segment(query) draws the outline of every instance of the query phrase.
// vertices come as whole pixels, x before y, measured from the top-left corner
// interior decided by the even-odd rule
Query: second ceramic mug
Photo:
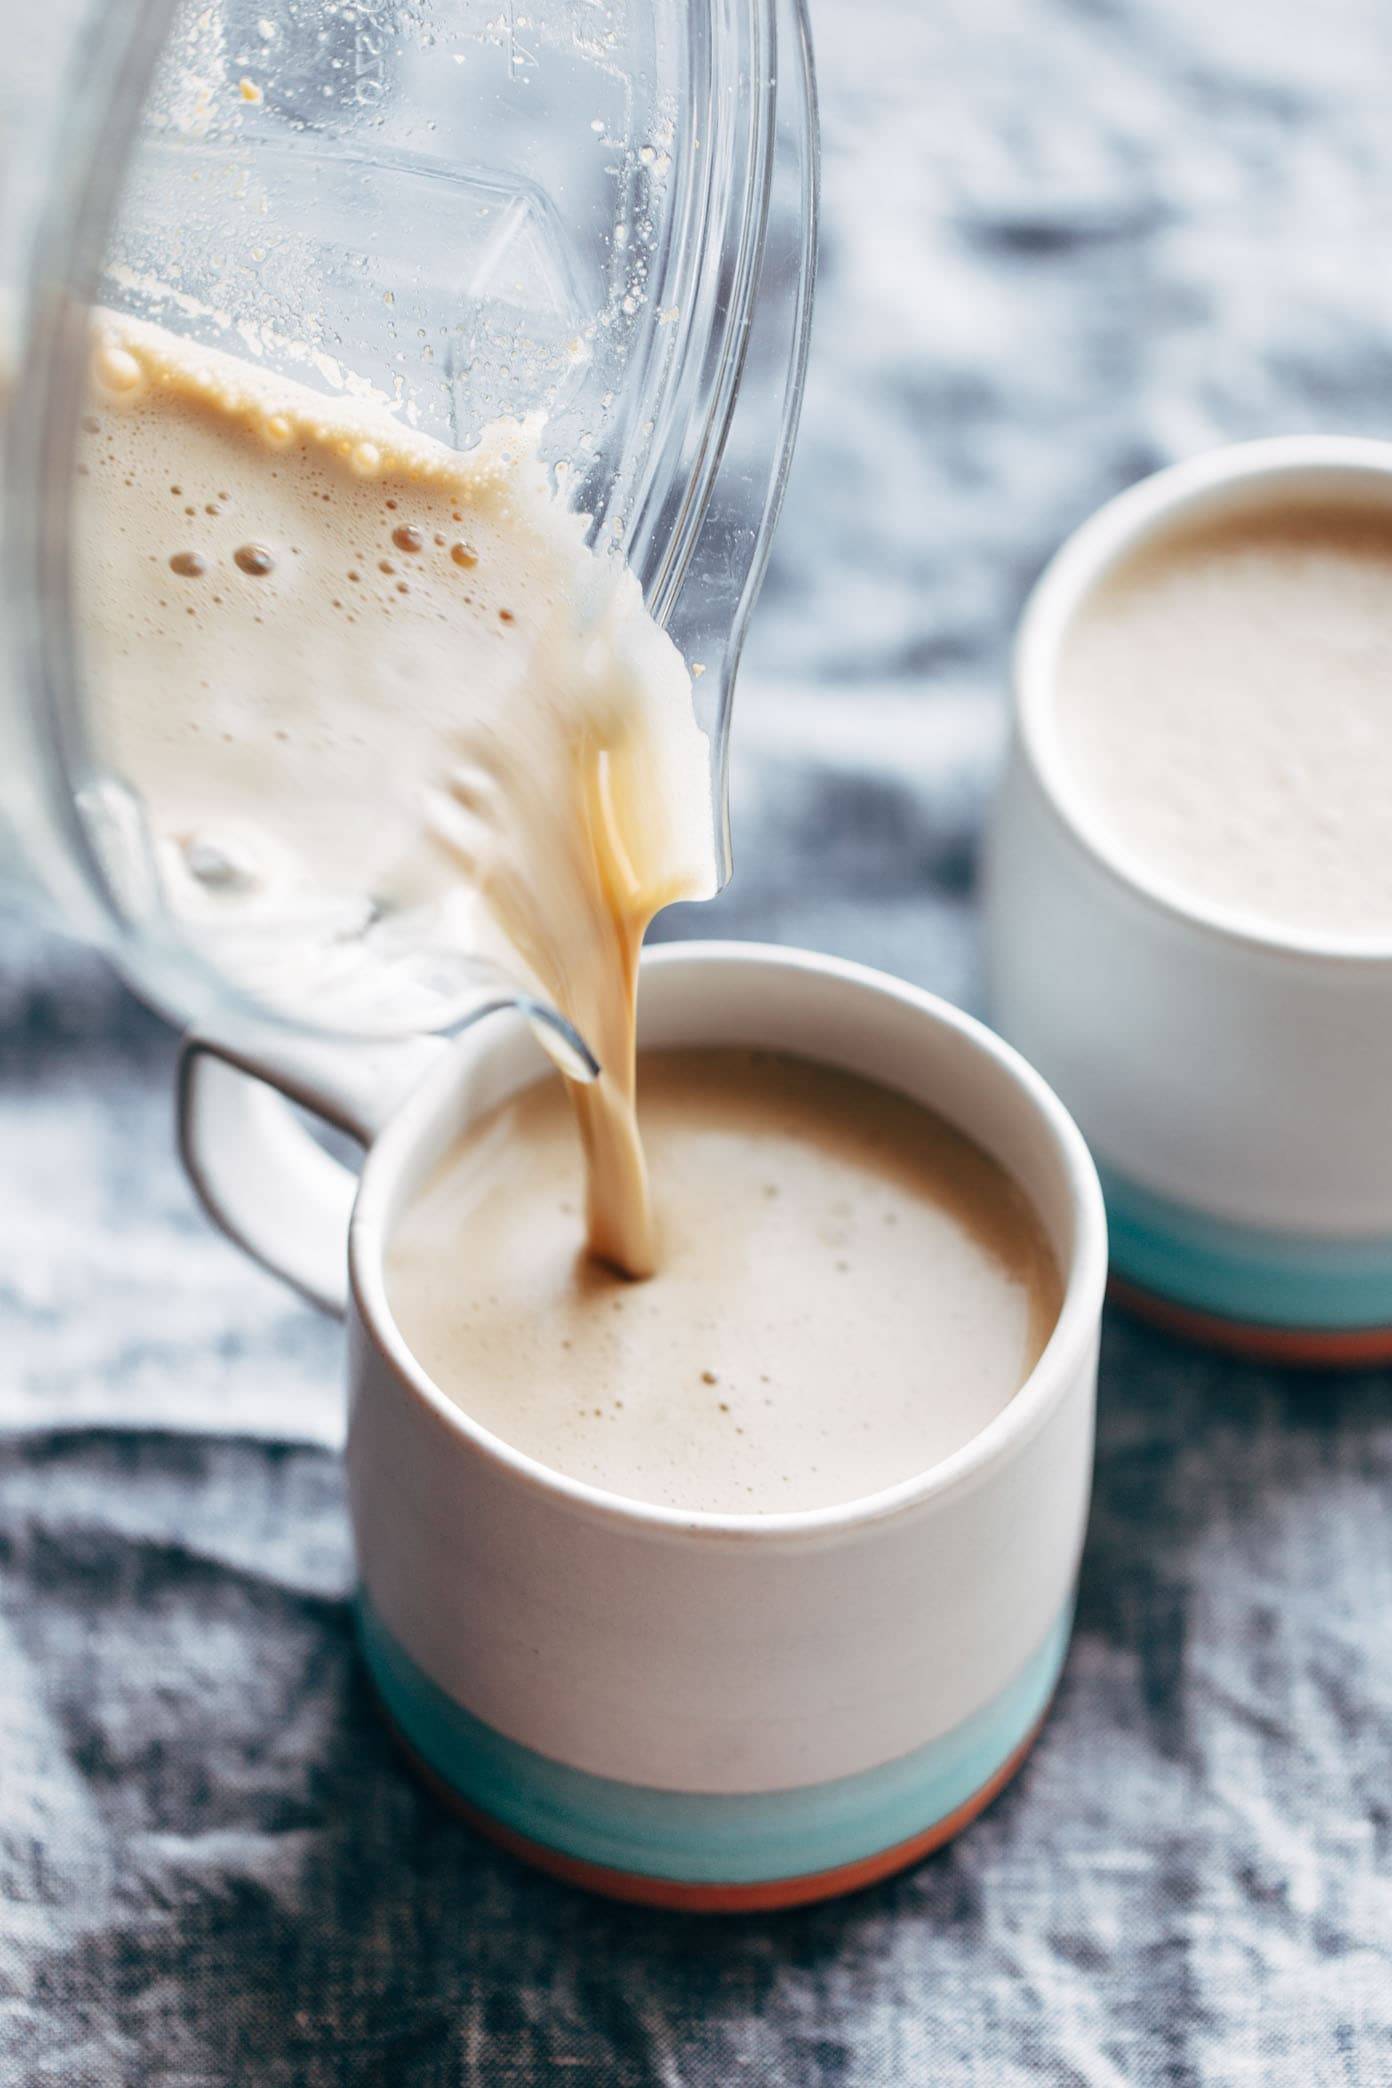
[[[1016,1054],[968,1017],[899,981],[828,959],[750,945],[673,945],[644,957],[639,1026],[644,1045],[755,1045],[799,1052],[856,1071],[933,1106],[993,1153],[1033,1198],[1066,1279],[1060,1320],[1035,1370],[1012,1402],[964,1448],[918,1478],[845,1506],[763,1516],[680,1512],[619,1497],[550,1471],[491,1435],[433,1385],[395,1330],[382,1278],[383,1250],[401,1206],[467,1121],[547,1070],[537,1041],[515,1016],[484,1024],[436,1055],[312,1047],[269,1035],[238,1051],[192,1042],[181,1078],[181,1141],[195,1184],[214,1217],[257,1256],[350,1318],[349,1496],[361,1578],[360,1629],[365,1656],[388,1713],[418,1766],[484,1830],[546,1868],[606,1892],[663,1905],[719,1910],[796,1904],[864,1884],[926,1854],[972,1817],[1014,1771],[1038,1728],[1063,1663],[1090,1487],[1097,1345],[1107,1252],[1100,1189],[1081,1137],[1058,1101]],[[304,1103],[369,1145],[360,1188],[294,1121],[281,1096]],[[461,1282],[468,1283],[468,1239],[459,1242]]]
[[[1024,615],[1015,656],[1015,712],[1010,755],[994,813],[985,887],[991,1017],[1057,1088],[1089,1139],[1106,1187],[1114,1277],[1132,1303],[1181,1330],[1242,1352],[1301,1362],[1362,1362],[1392,1357],[1392,948],[1262,930],[1171,891],[1099,832],[1072,780],[1058,732],[1054,701],[1058,658],[1072,618],[1119,561],[1171,528],[1293,497],[1364,504],[1392,514],[1392,444],[1313,436],[1237,445],[1159,473],[1107,504],[1068,541],[1041,578]]]

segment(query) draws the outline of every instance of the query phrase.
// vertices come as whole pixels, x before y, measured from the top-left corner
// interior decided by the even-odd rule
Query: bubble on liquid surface
[[[96,383],[111,392],[122,393],[131,391],[140,383],[142,375],[141,366],[136,356],[128,350],[116,344],[104,343],[99,346],[93,358],[93,375]]]
[[[184,842],[182,850],[185,866],[191,876],[206,889],[221,893],[247,892],[259,882],[248,865],[237,860],[226,848],[208,840],[193,836]]]

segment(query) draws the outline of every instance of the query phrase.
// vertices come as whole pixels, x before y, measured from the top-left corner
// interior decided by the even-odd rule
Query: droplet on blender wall
[[[170,569],[179,577],[194,578],[201,577],[206,571],[206,561],[195,551],[189,550],[175,553],[169,559]]]
[[[274,570],[274,559],[270,551],[262,544],[250,543],[238,547],[233,554],[234,562],[243,573],[253,577],[265,577]]]
[[[424,544],[424,539],[421,531],[410,524],[401,524],[392,531],[392,542],[401,551],[413,554],[420,552]]]
[[[191,876],[207,889],[223,892],[250,890],[257,881],[250,869],[237,861],[225,850],[214,843],[194,838],[185,842],[183,850],[186,866]]]

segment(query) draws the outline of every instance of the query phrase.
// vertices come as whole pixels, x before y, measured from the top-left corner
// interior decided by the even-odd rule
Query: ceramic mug
[[[1059,1101],[1009,1047],[958,1010],[889,977],[825,958],[755,945],[687,944],[655,949],[642,960],[639,1033],[645,1046],[738,1045],[786,1049],[855,1071],[934,1107],[989,1149],[1032,1196],[1066,1278],[1060,1319],[1037,1366],[1014,1400],[964,1448],[919,1477],[848,1505],[769,1515],[684,1512],[619,1497],[549,1470],[492,1435],[433,1385],[392,1322],[382,1258],[399,1212],[467,1122],[548,1070],[533,1033],[513,1014],[475,1028],[450,1048],[330,1048],[267,1035],[234,1048],[192,1040],[181,1067],[181,1142],[194,1182],[213,1217],[253,1253],[349,1320],[348,1490],[359,1565],[361,1646],[389,1717],[418,1768],[485,1832],[550,1871],[614,1895],[679,1908],[740,1910],[809,1901],[876,1880],[939,1845],[979,1811],[1017,1768],[1041,1723],[1064,1658],[1090,1489],[1097,1346],[1107,1253],[1101,1193],[1085,1145]],[[283,1094],[357,1136],[368,1149],[359,1186],[309,1137]],[[468,1282],[468,1238],[459,1241],[461,1282]]]
[[[1242,1352],[1304,1363],[1392,1359],[1392,946],[1265,929],[1175,892],[1096,828],[1060,749],[1054,697],[1059,650],[1080,607],[1117,562],[1179,523],[1206,521],[1290,495],[1361,502],[1392,513],[1392,444],[1316,436],[1237,445],[1156,474],[1102,508],[1065,545],[1040,579],[1023,618],[1015,656],[1013,737],[987,851],[986,925],[990,1016],[1057,1088],[1095,1152],[1107,1196],[1114,1283],[1132,1304],[1182,1331]]]

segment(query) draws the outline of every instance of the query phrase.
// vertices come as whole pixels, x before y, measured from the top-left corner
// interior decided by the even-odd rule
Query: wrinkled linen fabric
[[[405,1775],[375,1714],[350,1638],[351,1563],[340,1464],[339,1332],[241,1261],[198,1216],[171,1151],[172,1038],[89,958],[11,926],[0,944],[0,2082],[29,2088],[999,2088],[1381,2087],[1392,2069],[1392,1373],[1302,1376],[1224,1362],[1108,1316],[1096,1491],[1073,1648],[1054,1712],[1019,1779],[963,1839],[910,1874],[839,1905],[717,1923],[611,1907],[529,1874],[452,1820]],[[981,816],[1000,747],[1008,635],[1029,581],[1064,530],[1140,472],[1222,438],[1316,427],[1380,433],[1392,419],[1391,14],[1381,0],[1278,10],[1251,0],[819,1],[827,216],[818,334],[801,447],[736,719],[736,883],[722,901],[669,918],[667,933],[764,936],[864,958],[975,1006],[979,993],[975,884]]]

